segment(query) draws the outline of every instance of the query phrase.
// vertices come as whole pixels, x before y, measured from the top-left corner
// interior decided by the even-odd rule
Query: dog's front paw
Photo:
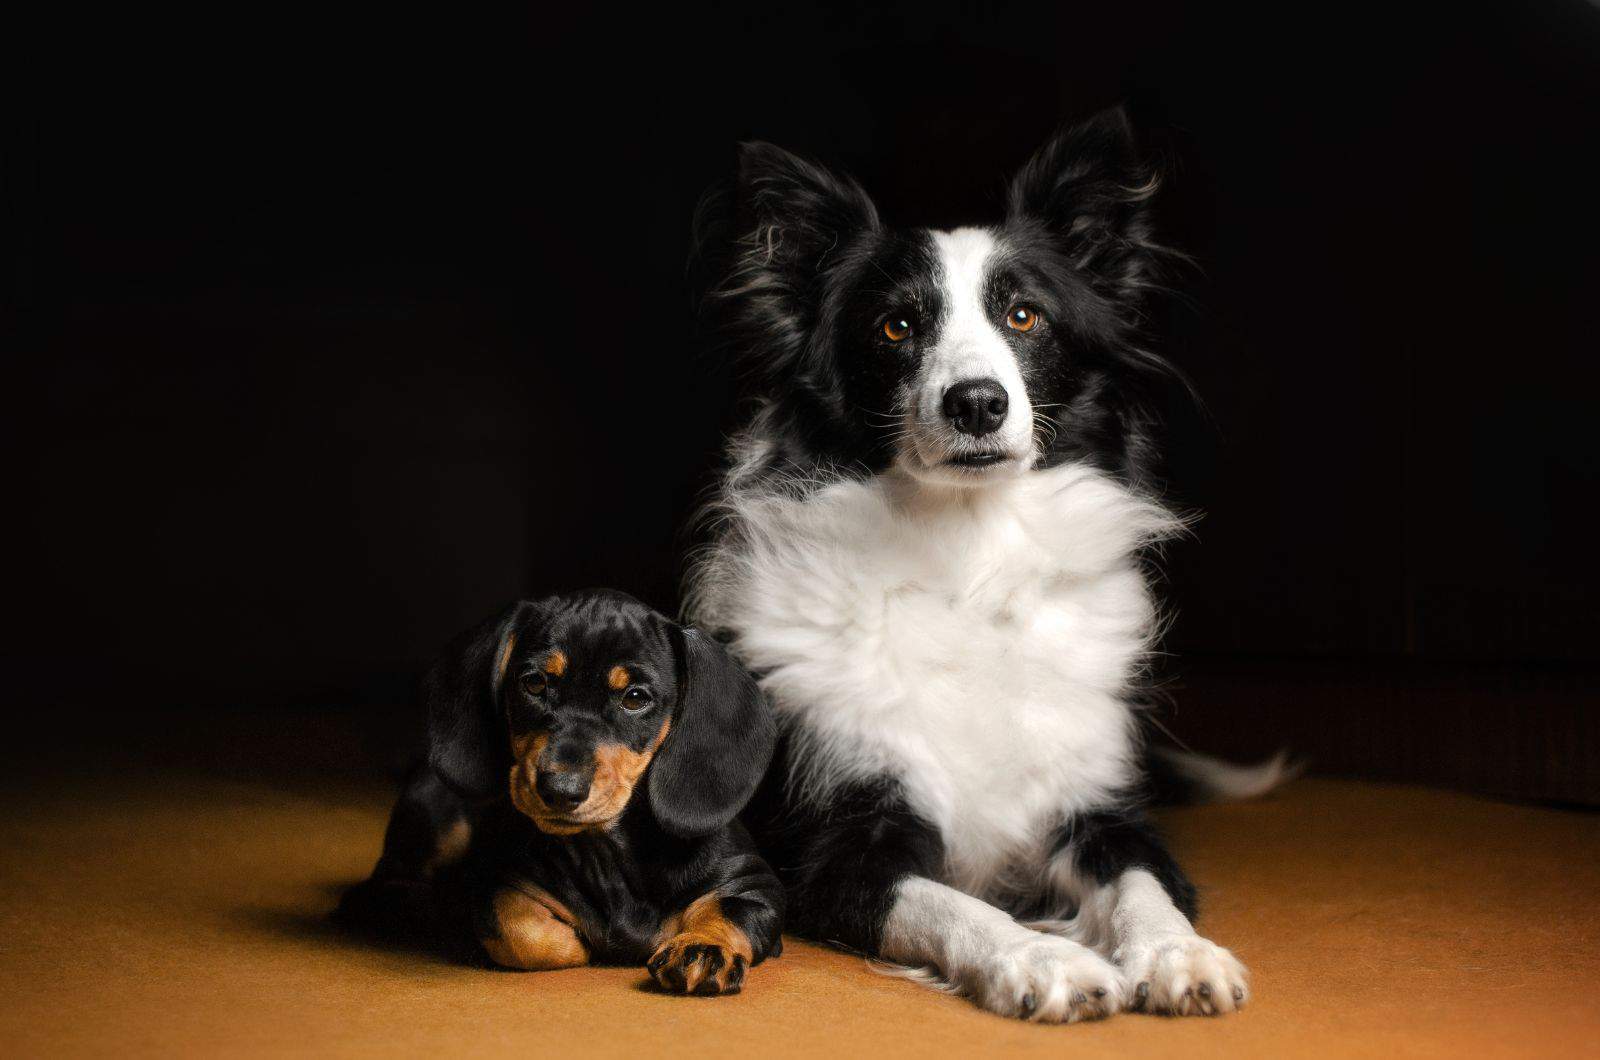
[[[663,989],[676,993],[710,996],[739,993],[748,965],[747,958],[730,947],[693,934],[679,934],[660,945],[646,966],[654,979]]]
[[[996,1013],[1040,1022],[1067,1023],[1107,1017],[1124,1007],[1125,997],[1117,969],[1097,954],[1076,942],[1043,934],[1038,934],[1003,949],[979,967],[962,986],[981,1006]]]
[[[1227,950],[1193,933],[1160,938],[1118,954],[1132,1010],[1179,1015],[1218,1015],[1241,1009],[1249,998],[1247,968]]]

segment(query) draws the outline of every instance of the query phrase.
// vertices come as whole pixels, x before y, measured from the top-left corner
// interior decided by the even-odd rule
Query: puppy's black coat
[[[780,951],[783,890],[736,817],[754,791],[772,755],[776,728],[769,708],[749,676],[715,642],[660,616],[624,593],[593,591],[520,603],[454,642],[422,682],[429,723],[427,759],[412,772],[391,815],[380,859],[370,879],[345,894],[338,915],[348,923],[389,931],[424,929],[459,943],[475,942],[497,964],[530,970],[588,963],[645,964],[664,989],[707,994],[736,992],[747,968]]]

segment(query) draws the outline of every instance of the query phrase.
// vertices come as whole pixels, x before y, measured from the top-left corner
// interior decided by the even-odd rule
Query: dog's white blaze
[[[1005,322],[993,318],[982,297],[989,267],[997,245],[993,233],[980,227],[930,232],[939,261],[939,279],[945,310],[934,346],[924,351],[918,372],[909,388],[907,416],[909,438],[916,457],[907,470],[953,481],[966,481],[939,467],[952,456],[975,449],[1004,450],[1017,458],[1011,472],[1027,468],[1034,461],[1032,409],[1015,355],[1001,333]],[[1003,426],[978,442],[954,432],[943,414],[944,393],[954,384],[977,379],[996,379],[1006,390],[1009,406]]]
[[[1049,832],[1069,814],[1101,806],[1135,778],[1135,737],[1124,695],[1150,642],[1155,611],[1136,557],[1141,546],[1174,530],[1177,522],[1164,509],[1087,466],[1068,465],[992,481],[982,489],[938,488],[894,470],[867,481],[839,481],[804,496],[732,488],[723,500],[738,529],[738,543],[719,548],[700,570],[691,605],[698,620],[733,632],[732,650],[762,678],[780,713],[796,721],[796,782],[816,798],[840,783],[889,775],[899,781],[912,808],[939,829],[948,854],[945,881],[977,896],[1005,891],[1008,871],[1032,866],[1028,883],[1037,880]]]

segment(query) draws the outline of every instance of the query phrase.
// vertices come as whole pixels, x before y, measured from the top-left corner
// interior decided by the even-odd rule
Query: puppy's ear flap
[[[448,646],[423,679],[421,693],[427,714],[428,764],[460,793],[477,798],[487,797],[504,788],[511,761],[501,693],[518,639],[541,622],[550,601],[520,601],[498,616],[460,636]]]
[[[680,690],[669,733],[650,766],[649,797],[655,816],[667,831],[683,837],[703,836],[724,826],[741,811],[759,785],[775,749],[777,730],[774,714],[753,679],[718,643],[693,628],[673,627],[671,634],[678,657]]]
[[[1150,284],[1153,270],[1167,251],[1153,240],[1149,204],[1159,185],[1158,171],[1141,157],[1126,110],[1119,106],[1101,112],[1078,124],[1061,129],[1014,177],[1008,190],[1008,220],[1043,222],[1059,235],[1076,265],[1097,281],[1111,286],[1118,295],[1135,297]]]

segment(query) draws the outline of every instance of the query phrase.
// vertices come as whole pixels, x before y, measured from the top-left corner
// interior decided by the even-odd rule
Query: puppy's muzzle
[[[513,765],[509,777],[512,804],[547,834],[568,835],[591,828],[608,826],[625,808],[634,789],[671,726],[665,722],[655,740],[644,752],[636,752],[616,743],[592,743],[571,733],[551,737],[548,733],[527,734],[513,739]]]

